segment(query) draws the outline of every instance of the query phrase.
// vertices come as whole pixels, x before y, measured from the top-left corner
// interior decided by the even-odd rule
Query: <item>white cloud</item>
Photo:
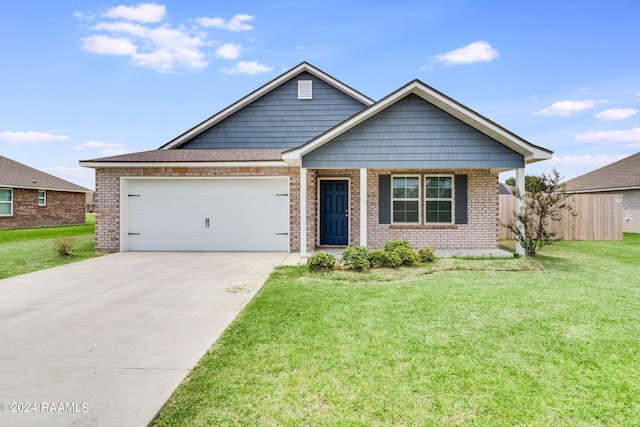
[[[635,147],[640,146],[640,127],[636,127],[629,130],[605,131],[596,131],[577,134],[575,138],[577,142],[596,143],[630,143],[629,147]]]
[[[140,3],[136,6],[126,6],[122,5],[107,9],[102,15],[109,18],[118,19],[122,19],[144,23],[157,23],[163,20],[166,13],[166,9],[164,5],[160,5],[152,3]]]
[[[133,65],[154,69],[161,72],[170,72],[180,69],[195,70],[204,69],[209,65],[207,47],[220,43],[214,55],[225,59],[238,59],[244,49],[241,45],[230,43],[205,41],[210,31],[202,28],[213,27],[236,31],[251,30],[253,27],[247,23],[255,18],[251,15],[237,14],[227,22],[221,18],[196,18],[201,27],[174,26],[164,21],[167,11],[164,5],[152,3],[140,3],[134,6],[119,6],[107,9],[100,14],[101,21],[88,28],[95,33],[82,39],[82,50],[98,54],[128,56]],[[272,69],[255,63],[239,63],[239,65],[224,72],[254,74],[268,71]],[[81,20],[94,20],[96,15],[86,15],[81,12],[75,12],[74,16]]]
[[[137,47],[127,39],[102,35],[94,35],[83,39],[83,49],[90,52],[99,54],[122,55],[127,55],[131,56],[135,55],[137,51]]]
[[[4,132],[0,133],[0,139],[3,139],[12,145],[25,144],[31,144],[36,145],[40,143],[68,140],[70,137],[63,135],[57,135],[48,133],[29,131],[27,132]]]
[[[569,116],[574,113],[585,109],[592,108],[596,106],[596,104],[608,102],[604,100],[592,100],[574,101],[566,100],[553,103],[552,105],[541,110],[535,113],[537,115],[552,115]]]
[[[248,61],[240,61],[233,68],[229,69],[223,68],[223,72],[230,74],[245,74],[254,75],[271,71],[274,68],[260,64],[256,61],[246,62]]]
[[[86,14],[79,11],[75,11],[73,14],[73,16],[77,19],[81,21],[89,21],[95,18],[95,15],[93,14]]]
[[[185,29],[176,29],[164,26],[152,27],[124,22],[102,22],[91,28],[98,31],[106,31],[112,33],[111,35],[94,35],[84,39],[83,49],[97,54],[109,54],[130,56],[133,64],[167,72],[177,68],[196,69],[205,68],[208,64],[203,53],[202,48],[207,45],[202,38],[190,35]],[[113,34],[124,34],[124,38]]]
[[[98,141],[88,141],[80,145],[73,147],[76,149],[82,150],[83,149],[94,149],[115,148],[119,148],[125,145],[121,143],[110,143]]]
[[[230,21],[226,21],[223,19],[218,17],[212,18],[204,17],[196,18],[196,22],[201,26],[206,28],[211,27],[233,31],[244,31],[254,29],[251,25],[244,23],[247,21],[251,21],[255,19],[255,17],[251,15],[245,14],[236,14]]]
[[[594,115],[597,119],[604,121],[610,121],[623,120],[631,117],[639,113],[640,113],[640,110],[633,108],[616,108],[612,109],[608,109]]]
[[[583,88],[579,88],[574,91],[578,92],[583,92],[591,90],[591,87],[581,87]]]
[[[216,56],[227,59],[237,59],[240,55],[242,50],[242,46],[232,43],[228,43],[219,47],[216,51]]]
[[[103,30],[108,32],[117,33],[123,33],[134,36],[141,37],[148,37],[151,28],[139,24],[135,24],[127,22],[101,22],[92,27],[93,30]]]
[[[435,61],[443,63],[448,66],[451,65],[475,63],[476,62],[487,62],[499,57],[499,52],[488,43],[484,41],[478,41],[457,49],[435,56]]]

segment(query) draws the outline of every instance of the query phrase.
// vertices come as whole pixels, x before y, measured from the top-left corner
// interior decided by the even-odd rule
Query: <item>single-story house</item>
[[[550,159],[553,152],[530,143],[420,81],[412,81],[376,102],[305,61],[155,150],[83,161],[79,164],[96,169],[96,249],[105,251],[299,251],[303,255],[318,248],[362,245],[378,249],[391,240],[406,239],[417,248],[429,244],[441,249],[495,249],[498,245],[498,173],[514,169],[523,185],[525,164]]]
[[[85,224],[85,193],[90,190],[57,177],[43,172],[7,158],[0,155],[0,229],[40,227],[49,226]]]
[[[623,232],[640,233],[640,152],[603,167],[567,181],[565,191],[577,194],[621,194],[623,207]]]

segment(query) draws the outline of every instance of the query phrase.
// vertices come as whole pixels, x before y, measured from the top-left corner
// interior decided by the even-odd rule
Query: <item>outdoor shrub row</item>
[[[365,247],[347,247],[342,253],[341,263],[345,268],[360,271],[366,271],[372,268],[396,268],[402,265],[414,266],[419,264],[419,262],[431,262],[434,258],[434,248],[430,246],[426,246],[422,248],[416,253],[411,245],[405,240],[398,240],[386,243],[383,250],[376,250],[370,251]],[[320,251],[309,257],[307,264],[310,271],[329,271],[335,269],[338,264],[336,257],[323,251]]]

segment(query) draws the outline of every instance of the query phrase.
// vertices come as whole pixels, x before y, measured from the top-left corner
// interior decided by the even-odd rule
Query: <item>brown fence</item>
[[[621,194],[574,194],[569,198],[569,202],[573,209],[575,216],[568,212],[563,212],[561,221],[554,223],[552,227],[558,233],[558,237],[568,240],[623,240],[623,207]],[[501,224],[514,220],[514,215],[516,198],[512,195],[502,193],[499,197],[499,216]],[[499,239],[511,239],[515,237],[511,231],[500,225]]]

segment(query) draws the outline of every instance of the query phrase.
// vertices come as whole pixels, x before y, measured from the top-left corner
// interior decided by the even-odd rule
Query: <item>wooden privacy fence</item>
[[[573,210],[575,216],[568,212],[562,212],[562,220],[552,223],[552,230],[557,232],[558,236],[566,240],[623,240],[623,207],[621,194],[574,194],[567,199]],[[516,202],[515,196],[508,194],[499,194],[499,216],[501,224],[514,220],[514,214]],[[499,239],[515,239],[514,234],[500,224]]]

